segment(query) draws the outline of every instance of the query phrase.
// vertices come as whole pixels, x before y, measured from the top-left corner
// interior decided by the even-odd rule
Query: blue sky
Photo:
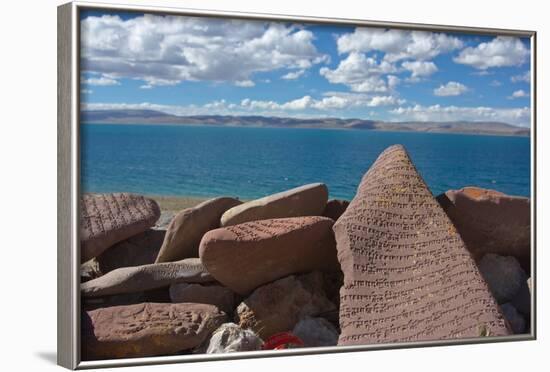
[[[467,120],[472,121],[498,121],[526,127],[530,126],[530,39],[367,28],[186,17],[86,11],[81,15],[81,96],[84,109],[152,109],[179,115],[215,114],[230,115],[258,115],[304,117],[336,117],[396,121],[420,120],[437,121]]]

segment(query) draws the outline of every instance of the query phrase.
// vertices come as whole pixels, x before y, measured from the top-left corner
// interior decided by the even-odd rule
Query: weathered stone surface
[[[340,328],[339,345],[359,345],[379,343],[445,339],[481,336],[488,333],[494,336],[509,334],[504,318],[470,255],[448,217],[433,197],[402,146],[390,146],[383,152],[362,179],[356,195],[345,212],[334,225],[339,259],[344,275],[344,283],[340,295]]]
[[[226,315],[214,306],[210,305],[185,303],[179,304],[144,303],[133,305],[112,307],[83,312],[82,319],[82,356],[84,360],[124,358],[164,355],[190,349],[199,345],[207,339],[213,331],[226,321]]]
[[[80,277],[81,283],[100,277],[103,274],[99,266],[99,265],[98,261],[94,258],[80,265]]]
[[[142,232],[154,225],[160,215],[159,205],[153,200],[142,196],[123,193],[114,194],[84,194],[80,201],[80,230],[81,262],[85,262],[98,255],[113,245],[119,242]]]
[[[93,309],[115,306],[136,304],[149,302],[154,303],[171,303],[168,287],[164,287],[145,291],[98,297],[81,297],[82,310],[95,310]]]
[[[527,276],[516,259],[511,256],[502,256],[488,253],[479,261],[478,266],[481,273],[498,303],[503,303],[511,301],[525,284],[527,279]]]
[[[327,320],[323,318],[318,318],[306,317],[298,322],[294,328],[292,333],[301,339],[304,343],[304,347],[312,347],[335,346],[337,345],[339,334],[337,329]]]
[[[221,218],[221,226],[229,226],[251,221],[270,219],[306,216],[317,216],[322,214],[328,198],[328,190],[325,184],[319,183],[315,183],[306,185],[251,201],[242,204],[232,208],[225,212]]]
[[[335,305],[328,300],[323,289],[323,279],[320,271],[297,276],[292,275],[258,288],[238,306],[235,317],[237,322],[242,328],[251,329],[265,339],[279,332],[292,330],[299,321],[307,316],[318,316],[335,309]]]
[[[81,284],[81,294],[85,297],[94,297],[137,292],[165,287],[177,283],[197,283],[212,282],[214,278],[206,271],[199,258],[193,258],[175,262],[154,264],[132,267],[116,269],[96,279]]]
[[[219,227],[222,214],[229,209],[243,203],[237,199],[226,197],[221,197],[208,200],[192,208],[185,209],[177,214],[172,220],[168,226],[164,240],[156,261],[157,263],[174,261],[192,257],[198,257],[198,249],[201,238],[206,232]]]
[[[343,214],[349,205],[350,202],[346,200],[336,199],[332,199],[327,202],[324,211],[322,215],[329,218],[333,219],[335,222]]]
[[[525,197],[510,196],[497,191],[473,187],[467,187],[460,190],[451,190],[438,196],[438,200],[460,234],[466,245],[477,261],[487,253],[493,253],[505,256],[513,256],[517,258],[526,272],[530,273],[530,199]]]
[[[263,343],[262,339],[251,330],[246,330],[233,323],[224,323],[213,333],[211,338],[210,338],[206,353],[210,354],[217,353],[224,353],[260,350]]]
[[[200,245],[199,254],[204,265],[216,280],[240,294],[246,294],[255,288],[259,286],[290,274],[308,272],[313,270],[332,269],[338,268],[334,238],[331,228],[334,223],[331,219],[319,216],[302,217],[255,221],[213,230],[204,235]]]
[[[175,303],[188,302],[210,304],[214,305],[228,314],[232,313],[236,305],[237,295],[231,290],[223,286],[215,284],[208,285],[185,283],[180,283],[178,284],[172,284],[169,289],[171,301]]]
[[[154,263],[164,238],[165,230],[148,229],[144,232],[129,238],[114,245],[95,258],[102,273],[106,273],[119,268],[145,265]]]
[[[506,303],[501,305],[501,309],[505,317],[509,323],[511,327],[514,334],[520,334],[526,332],[526,322],[523,317],[511,303]]]

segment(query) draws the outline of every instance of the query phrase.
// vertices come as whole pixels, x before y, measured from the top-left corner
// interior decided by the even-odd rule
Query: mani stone
[[[322,215],[329,218],[333,219],[335,222],[343,214],[349,205],[349,201],[337,199],[333,199],[328,201],[325,207],[324,211]]]
[[[152,227],[160,216],[160,210],[158,204],[153,200],[142,196],[124,193],[116,193],[112,194],[84,194],[80,200],[80,229],[81,263],[85,262],[98,255],[113,245],[140,233]]]
[[[212,305],[186,303],[178,304],[152,303],[144,303],[131,305],[110,307],[82,312],[82,356],[84,360],[143,357],[171,354],[194,348],[207,340],[212,332],[227,320],[225,314]]]
[[[233,312],[236,300],[236,294],[228,288],[215,284],[209,285],[205,285],[193,283],[179,283],[177,284],[172,284],[169,290],[171,302],[175,303],[188,302],[210,304],[214,305],[228,314]]]
[[[199,258],[192,258],[175,262],[145,265],[133,267],[121,268],[112,271],[100,277],[81,284],[81,294],[85,297],[95,297],[138,292],[165,287],[177,283],[201,283],[214,281],[212,277],[205,269]]]
[[[221,197],[208,200],[192,208],[185,209],[177,214],[172,220],[168,226],[164,240],[155,262],[167,262],[180,260],[185,258],[198,257],[198,248],[201,238],[206,232],[219,227],[220,219],[223,213],[229,209],[243,203],[236,199],[227,197]]]
[[[124,267],[129,267],[145,265],[154,263],[164,238],[166,230],[161,230],[149,229],[144,232],[129,238],[114,245],[95,258],[102,273],[107,273],[113,270]]]
[[[337,269],[338,265],[334,238],[332,230],[333,221],[329,218],[318,216],[301,217],[255,221],[213,230],[204,235],[200,245],[199,253],[202,261],[206,268],[216,280],[238,293],[244,295],[261,285],[291,274],[307,272],[314,270]]]
[[[315,183],[306,185],[282,192],[244,203],[230,209],[223,214],[221,218],[221,226],[229,226],[251,221],[268,219],[283,218],[305,216],[316,216],[322,214],[328,199],[328,190],[325,184],[319,183]]]
[[[262,339],[251,330],[247,329],[243,329],[234,323],[224,323],[213,333],[206,350],[206,354],[224,353],[260,350],[263,344]]]
[[[460,190],[451,190],[438,196],[438,200],[458,231],[467,247],[477,261],[487,253],[492,253],[504,256],[513,256],[517,258],[526,272],[530,272],[531,231],[530,226],[530,199],[525,197],[509,196],[497,191],[473,187],[467,187]]]
[[[340,293],[340,335],[338,345],[360,345],[382,343],[450,339],[489,335],[495,336],[511,334],[499,308],[455,228],[416,170],[404,148],[398,144],[388,148],[381,154],[362,179],[355,196],[347,209],[334,226],[339,259],[344,275],[344,284]]]
[[[293,275],[283,278],[258,288],[238,306],[235,317],[240,326],[245,329],[251,329],[265,339],[277,333],[285,331],[291,331],[300,320],[308,316],[315,317],[334,310],[336,306],[328,300],[324,291],[322,273],[317,271],[297,276]]]

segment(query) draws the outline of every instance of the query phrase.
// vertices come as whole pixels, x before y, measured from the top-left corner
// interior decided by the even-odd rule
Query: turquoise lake
[[[83,192],[129,192],[154,195],[189,196],[204,197],[228,195],[245,199],[256,198],[308,183],[321,182],[327,184],[331,198],[352,199],[363,175],[381,152],[390,145],[401,144],[407,149],[414,163],[435,196],[447,190],[473,185],[497,190],[512,195],[530,196],[530,139],[525,137],[488,136],[403,132],[380,132],[361,130],[294,129],[200,126],[82,124],[80,128],[81,144],[81,187]]]

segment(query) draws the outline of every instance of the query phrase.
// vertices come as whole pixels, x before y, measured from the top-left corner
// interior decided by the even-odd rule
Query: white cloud
[[[81,92],[83,94],[92,94],[93,92],[92,90],[88,89],[81,89],[80,93]]]
[[[411,78],[418,78],[425,77],[429,76],[438,71],[437,66],[433,62],[429,61],[407,61],[402,63],[402,67],[411,72]]]
[[[437,96],[457,96],[462,94],[469,90],[468,89],[465,85],[458,82],[452,81],[451,81],[446,84],[442,85],[441,84],[438,88],[434,89],[434,94]]]
[[[364,94],[344,92],[328,92],[322,97],[317,99],[308,95],[284,102],[278,102],[270,100],[255,100],[248,98],[244,99],[239,103],[230,103],[223,99],[214,101],[201,105],[167,105],[147,103],[132,104],[126,103],[82,103],[82,110],[112,110],[145,109],[154,110],[176,115],[213,115],[217,114],[226,115],[266,115],[303,116],[307,111],[330,112],[355,108],[368,108],[384,106],[393,106],[404,104],[405,100],[391,95],[377,96],[372,96]]]
[[[522,64],[528,59],[529,51],[519,38],[513,37],[498,36],[489,42],[481,43],[475,47],[469,47],[462,50],[458,56],[453,59],[456,63],[465,64],[481,70],[485,70],[492,67],[517,66]]]
[[[510,96],[506,98],[511,99],[522,98],[529,97],[529,93],[528,93],[523,90],[517,90],[513,92],[511,96]]]
[[[393,115],[400,120],[431,121],[490,121],[503,122],[521,126],[528,127],[530,123],[530,107],[516,108],[504,108],[482,107],[484,106],[473,107],[443,106],[437,105],[428,106],[416,105],[407,107],[401,107],[388,111]]]
[[[353,33],[349,33],[341,36],[337,39],[338,52],[342,53],[378,51],[385,52],[384,59],[393,62],[403,59],[425,60],[433,58],[440,54],[461,48],[463,45],[462,41],[458,38],[441,33],[437,33],[421,31],[409,31],[401,30],[358,27]]]
[[[252,80],[254,73],[279,69],[306,69],[328,60],[328,56],[319,53],[313,43],[314,33],[297,26],[273,23],[191,17],[147,15],[125,20],[117,16],[104,15],[100,17],[88,17],[82,20],[82,70],[106,74],[114,78],[128,78],[139,79],[151,86],[176,84],[188,80],[192,81],[203,80],[241,84]]]
[[[376,59],[368,57],[361,53],[351,52],[345,59],[341,60],[339,65],[333,70],[323,66],[320,70],[320,74],[326,78],[330,82],[336,84],[344,84],[350,87],[352,91],[365,93],[372,92],[386,92],[391,88],[387,85],[394,87],[397,81],[395,75],[387,81],[381,76],[398,71],[394,65],[386,61],[377,62]]]
[[[513,76],[509,79],[513,82],[516,83],[521,82],[530,83],[531,81],[531,76],[530,71],[526,71],[525,73],[518,75]]]
[[[493,87],[498,87],[502,86],[502,82],[501,82],[498,80],[493,80],[489,85]]]
[[[297,79],[302,76],[305,72],[304,68],[300,70],[295,71],[291,71],[281,77],[282,79],[289,80],[293,80]]]
[[[251,80],[243,80],[239,81],[236,81],[234,84],[239,87],[254,87],[255,85],[255,83]]]
[[[96,86],[109,86],[120,85],[120,83],[115,79],[106,76],[102,76],[98,78],[94,78],[82,79],[82,83],[87,85]]]

